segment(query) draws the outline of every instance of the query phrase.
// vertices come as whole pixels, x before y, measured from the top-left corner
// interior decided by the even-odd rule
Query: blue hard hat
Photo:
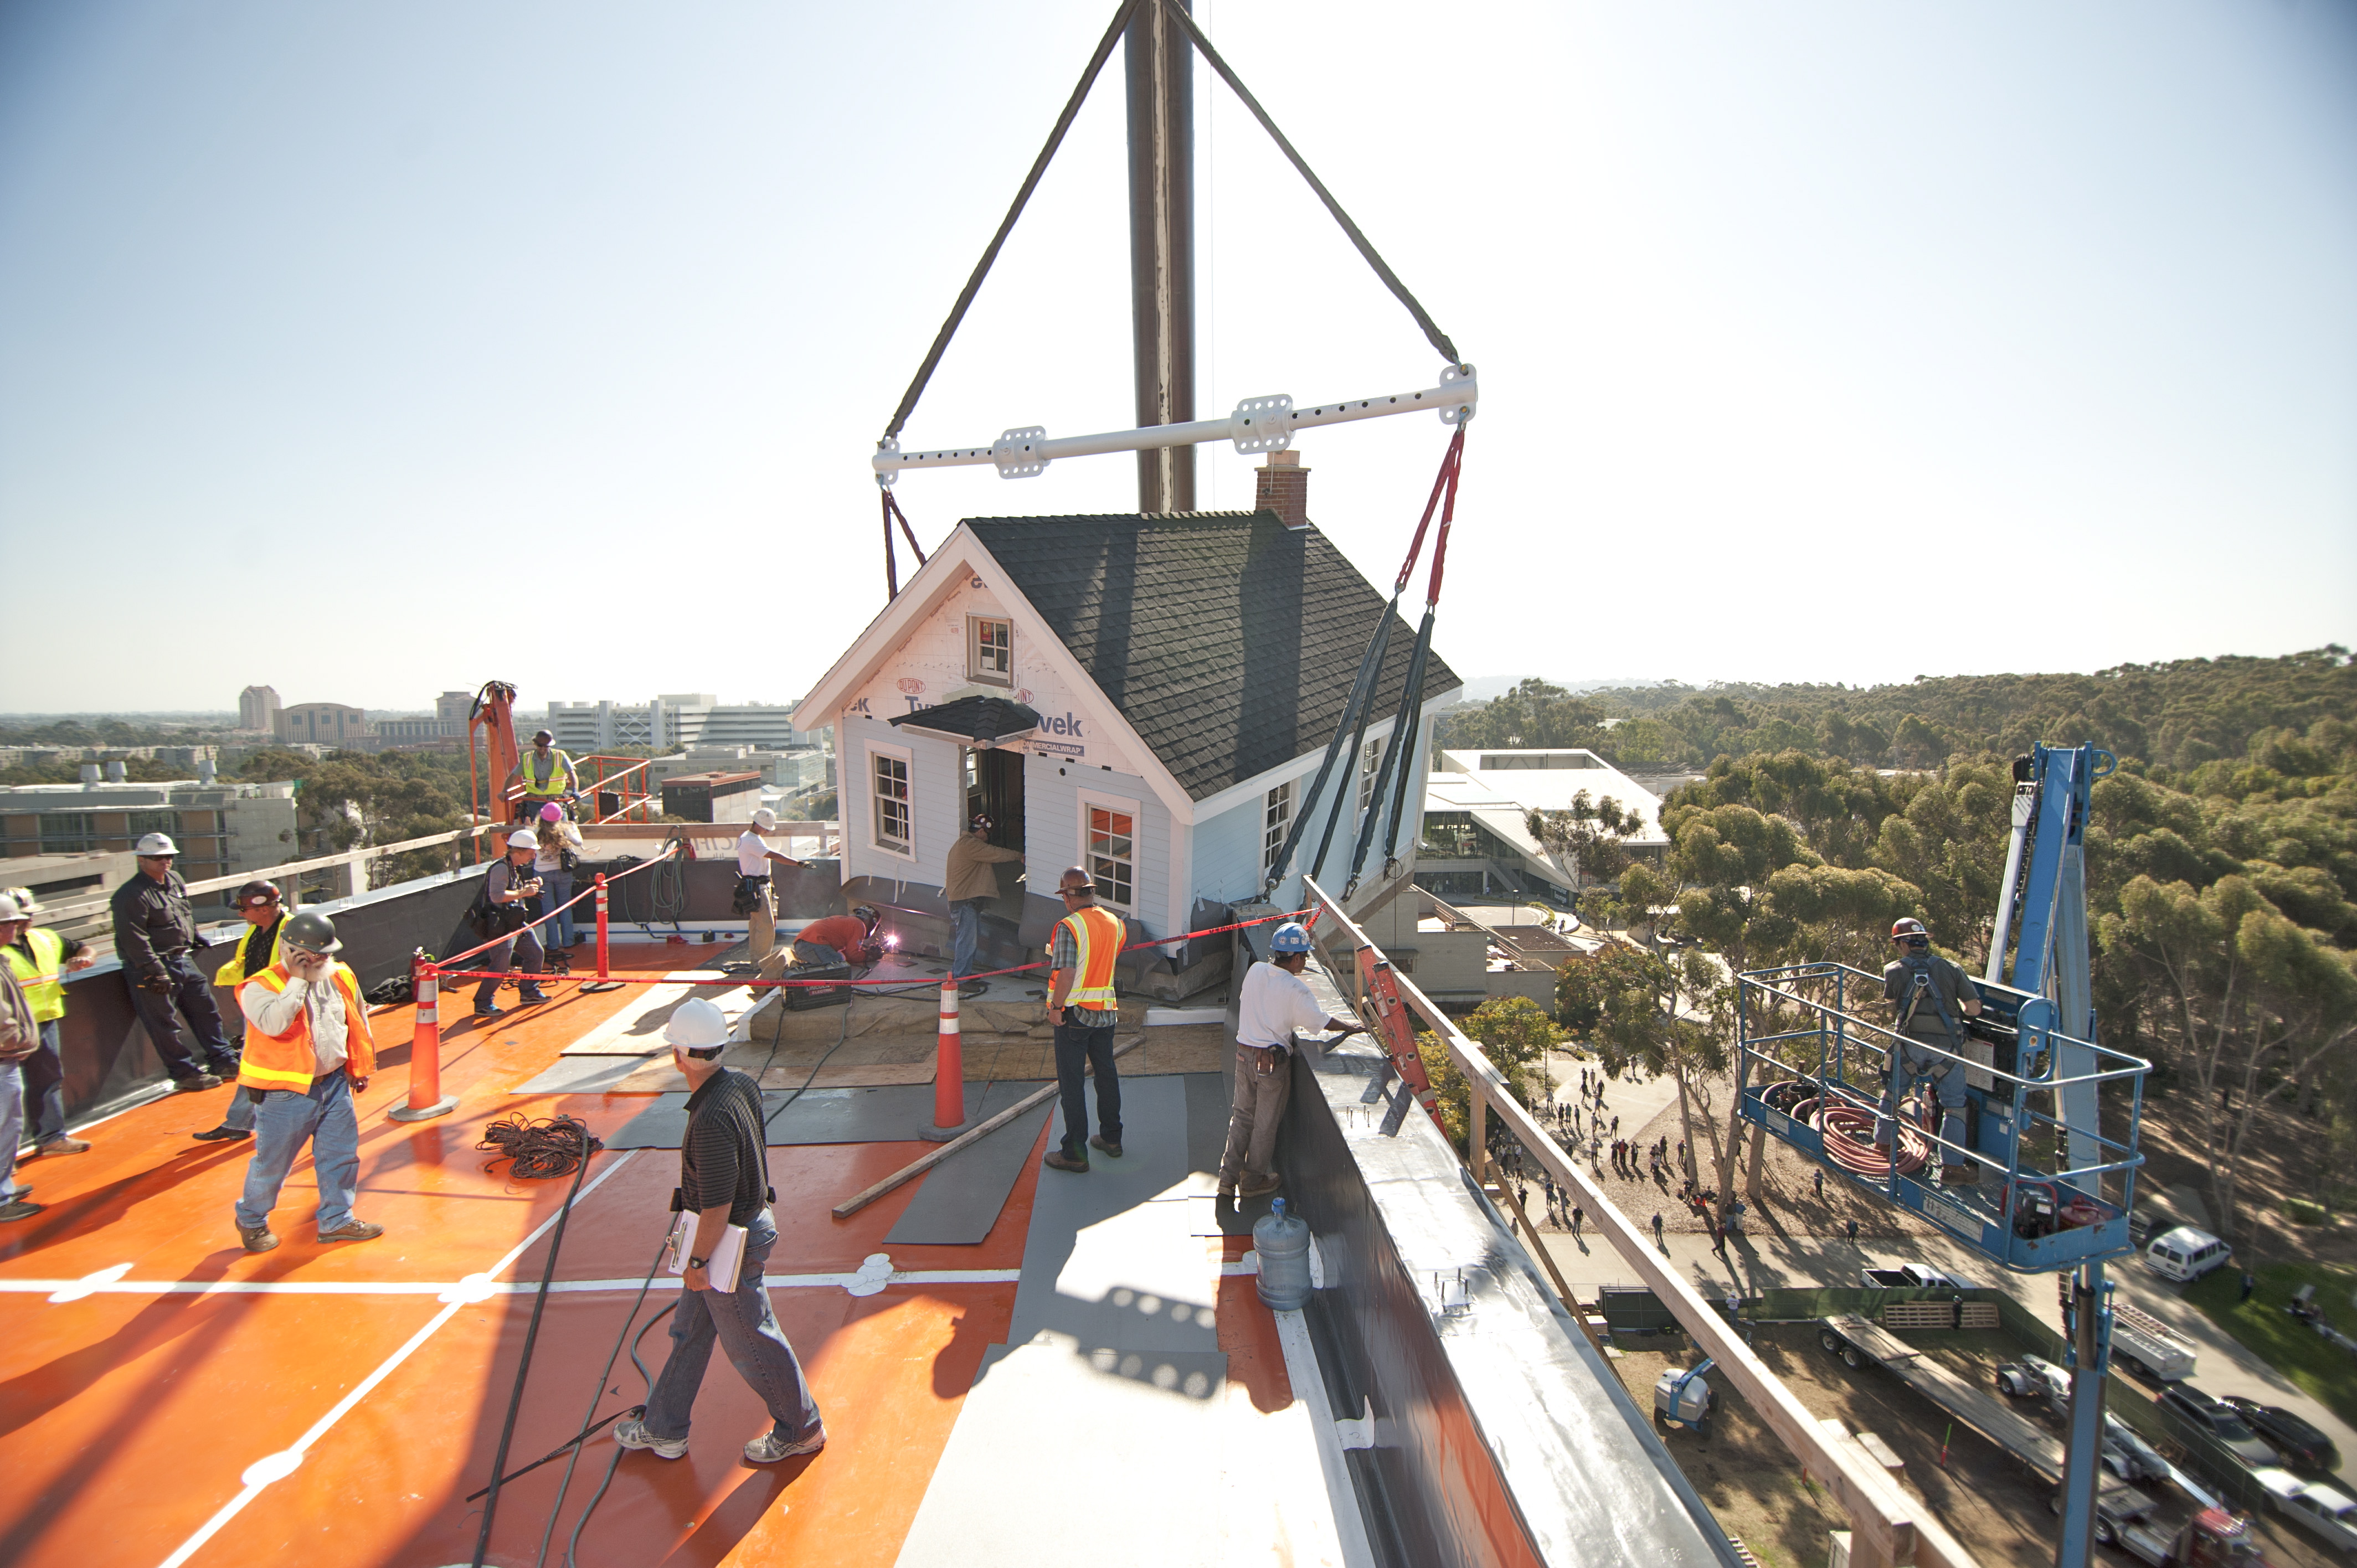
[[[1298,921],[1286,921],[1277,927],[1271,939],[1271,951],[1280,954],[1308,953],[1313,947],[1307,929]]]

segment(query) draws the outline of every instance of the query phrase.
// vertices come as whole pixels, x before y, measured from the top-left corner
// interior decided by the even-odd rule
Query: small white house
[[[803,700],[803,722],[835,716],[845,894],[913,917],[942,916],[946,850],[974,812],[994,817],[996,842],[1024,851],[1028,893],[1005,865],[1000,912],[1028,946],[1044,940],[1062,908],[1051,896],[1061,869],[1082,865],[1142,938],[1216,926],[1230,905],[1259,898],[1268,867],[1298,813],[1314,817],[1275,897],[1289,906],[1318,849],[1325,817],[1311,787],[1387,602],[1314,526],[1263,511],[965,520]],[[1320,883],[1340,891],[1361,811],[1391,806],[1372,797],[1373,773],[1405,687],[1415,632],[1396,619],[1361,755],[1337,762],[1337,783],[1349,796]],[[1371,903],[1412,876],[1433,714],[1454,699],[1463,683],[1436,654],[1429,664],[1412,747],[1395,768],[1391,791],[1406,790],[1395,875],[1384,878],[1380,824],[1356,902]]]

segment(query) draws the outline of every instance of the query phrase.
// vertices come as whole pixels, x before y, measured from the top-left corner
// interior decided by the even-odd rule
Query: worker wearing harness
[[[1891,1118],[1899,1101],[1918,1083],[1934,1090],[1941,1112],[1939,1136],[1945,1145],[1965,1144],[1966,1079],[1963,1064],[1954,1058],[1963,1051],[1967,1036],[1956,1018],[1978,1016],[1982,1004],[1969,979],[1955,964],[1931,953],[1929,933],[1921,921],[1909,917],[1894,923],[1890,939],[1901,955],[1884,970],[1885,997],[1900,1011],[1897,1032],[1902,1037],[1893,1059],[1877,1124],[1877,1146],[1888,1146],[1892,1134]],[[1932,1157],[1932,1181],[1940,1182],[1946,1149],[1935,1144]],[[1914,1046],[1919,1039],[1937,1051]]]
[[[553,802],[569,802],[577,796],[576,768],[568,754],[553,746],[554,733],[544,728],[533,735],[532,749],[522,757],[505,783],[511,789],[521,779],[524,792],[515,803],[514,821],[528,822],[538,822],[542,807]]]

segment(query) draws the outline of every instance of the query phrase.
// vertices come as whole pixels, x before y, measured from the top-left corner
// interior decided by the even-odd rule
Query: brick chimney
[[[1266,464],[1256,470],[1255,510],[1273,510],[1288,529],[1307,529],[1309,523],[1307,512],[1307,483],[1310,470],[1299,465],[1299,452],[1289,449],[1270,453]]]

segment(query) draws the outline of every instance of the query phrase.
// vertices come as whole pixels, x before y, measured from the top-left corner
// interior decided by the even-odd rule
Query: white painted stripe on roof
[[[0,1279],[0,1293],[56,1295],[71,1291],[69,1301],[93,1294],[297,1295],[446,1295],[464,1291],[467,1300],[537,1293],[538,1282],[496,1282],[479,1289],[468,1282],[289,1282],[106,1279],[87,1275],[81,1280],[41,1279]],[[886,1286],[1017,1283],[1020,1269],[894,1271],[886,1281]],[[847,1288],[861,1279],[856,1273],[847,1273],[770,1275],[763,1282],[769,1289]],[[636,1292],[644,1283],[640,1278],[557,1281],[551,1285],[551,1294]],[[676,1278],[657,1276],[652,1290],[680,1289]]]

